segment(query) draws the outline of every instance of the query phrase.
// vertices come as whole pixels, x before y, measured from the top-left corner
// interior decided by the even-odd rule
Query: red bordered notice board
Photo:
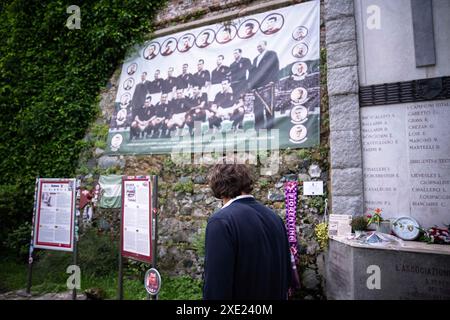
[[[122,205],[121,228],[121,252],[122,256],[148,263],[152,263],[152,211],[152,184],[149,176],[143,177],[123,177],[122,184]]]
[[[76,179],[38,179],[38,185],[36,203],[36,215],[34,221],[34,235],[33,240],[34,244],[34,248],[48,249],[72,252],[74,247],[74,233],[75,211],[76,183]]]

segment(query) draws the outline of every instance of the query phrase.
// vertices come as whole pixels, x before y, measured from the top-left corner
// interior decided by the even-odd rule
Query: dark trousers
[[[273,128],[274,124],[274,110],[273,103],[274,95],[272,86],[268,86],[256,89],[254,92],[255,96],[254,105],[255,125],[255,129],[269,129]]]
[[[231,83],[231,87],[233,91],[233,95],[234,103],[238,101],[241,95],[246,93],[248,84],[247,81],[248,80],[240,80],[242,81],[233,82]]]

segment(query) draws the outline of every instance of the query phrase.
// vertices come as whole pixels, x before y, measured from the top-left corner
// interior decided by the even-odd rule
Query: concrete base
[[[380,248],[369,245],[359,244],[354,241],[344,239],[332,238],[329,244],[329,249],[326,261],[326,292],[328,300],[390,300],[394,299],[411,300],[423,299],[430,300],[445,300],[450,299],[450,245],[431,245],[415,242],[406,242],[404,247],[399,247]]]

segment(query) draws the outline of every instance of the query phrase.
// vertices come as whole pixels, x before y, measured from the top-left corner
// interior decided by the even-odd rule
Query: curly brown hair
[[[212,168],[208,176],[209,184],[215,197],[220,199],[225,198],[233,198],[245,193],[250,193],[252,190],[253,179],[250,171],[246,165],[242,164],[218,164]]]

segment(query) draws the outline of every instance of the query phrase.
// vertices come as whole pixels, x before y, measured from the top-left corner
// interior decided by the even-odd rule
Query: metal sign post
[[[118,300],[123,300],[123,264],[121,248],[119,248],[119,261],[118,280]],[[120,246],[122,243],[123,239],[122,230],[120,233]],[[122,225],[122,221],[123,217],[121,217],[121,223]]]
[[[75,234],[74,238],[73,257],[73,265],[78,266],[78,223],[78,219],[75,214]],[[76,285],[75,285],[72,290],[72,300],[76,300],[77,298],[77,296]]]
[[[31,295],[32,277],[33,258],[34,246],[34,228],[36,212],[36,208],[38,201],[37,202],[38,191],[38,187],[39,177],[37,177],[36,180],[35,184],[35,188],[34,203],[32,220],[31,237],[29,250],[28,267],[27,286],[26,293]]]
[[[152,191],[153,189],[152,198],[152,206],[151,204],[152,212],[152,220],[153,218],[152,225],[152,239],[153,245],[152,250],[153,248],[152,259],[152,268],[156,269],[157,267],[157,240],[158,242],[157,232],[158,228],[157,227],[157,220],[158,214],[157,210],[158,206],[158,176],[152,176]],[[158,300],[158,294],[151,296],[152,301],[153,300]]]

